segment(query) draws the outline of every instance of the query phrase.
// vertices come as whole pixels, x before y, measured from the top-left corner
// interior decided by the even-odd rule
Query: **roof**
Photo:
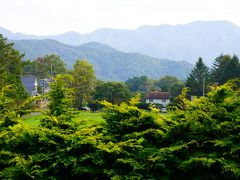
[[[170,99],[170,93],[168,92],[154,91],[156,92],[151,92],[146,95],[146,99]]]
[[[32,91],[33,91],[34,87],[35,76],[24,76],[22,77],[21,78],[22,82],[24,86],[28,92],[30,95]]]

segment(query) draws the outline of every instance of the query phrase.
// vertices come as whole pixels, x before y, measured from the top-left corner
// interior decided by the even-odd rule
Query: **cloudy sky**
[[[28,34],[45,35],[62,33],[68,31],[76,31],[82,33],[90,32],[100,28],[106,27],[122,29],[134,29],[142,25],[176,24],[185,24],[197,20],[228,20],[240,26],[240,0],[0,0],[0,26],[8,29],[14,32],[22,32]]]

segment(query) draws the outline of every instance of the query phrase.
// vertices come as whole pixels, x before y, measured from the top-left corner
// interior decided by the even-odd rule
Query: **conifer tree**
[[[234,54],[232,58],[230,55],[223,55],[223,54],[218,57],[217,57],[213,63],[211,74],[214,81],[220,84],[224,84],[226,82],[231,79],[238,78],[240,77],[240,67],[239,58],[235,55]]]
[[[201,57],[200,57],[197,62],[195,66],[192,70],[188,77],[187,78],[186,83],[186,87],[190,88],[191,92],[191,95],[200,96],[204,95],[207,89],[207,86],[210,82],[210,78],[209,69],[204,63]]]

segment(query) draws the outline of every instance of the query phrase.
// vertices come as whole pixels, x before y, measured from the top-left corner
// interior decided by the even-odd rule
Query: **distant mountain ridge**
[[[68,67],[72,67],[73,63],[78,59],[87,59],[94,67],[97,77],[104,80],[117,80],[124,81],[135,76],[140,76],[145,75],[152,78],[158,79],[163,76],[168,75],[176,76],[181,79],[185,79],[189,73],[192,67],[190,63],[183,61],[175,61],[164,59],[160,59],[154,58],[144,55],[137,53],[125,53],[117,50],[106,45],[101,44],[96,42],[88,43],[77,46],[73,46],[64,44],[54,40],[14,40],[14,47],[22,53],[25,53],[25,58],[33,60],[38,57],[53,53],[58,54],[66,63]]]
[[[53,39],[69,45],[77,45],[90,42],[97,42],[109,45],[110,46],[121,51],[128,52],[137,52],[148,55],[153,57],[164,58],[179,60],[185,60],[193,63],[201,56],[206,63],[210,65],[216,57],[222,53],[236,54],[240,56],[240,28],[232,23],[227,21],[197,21],[183,25],[169,25],[167,24],[155,26],[142,26],[135,30],[121,30],[108,28],[100,29],[90,33],[82,34],[73,31],[58,35],[48,36],[41,36],[27,35],[20,33],[12,33],[6,29],[0,28],[0,32],[1,32],[10,39],[16,40],[17,39]]]

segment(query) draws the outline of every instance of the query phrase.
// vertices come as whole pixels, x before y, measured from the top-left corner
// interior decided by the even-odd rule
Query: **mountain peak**
[[[69,31],[62,34],[58,34],[61,35],[71,35],[71,36],[75,35],[79,35],[81,34],[75,31]]]

